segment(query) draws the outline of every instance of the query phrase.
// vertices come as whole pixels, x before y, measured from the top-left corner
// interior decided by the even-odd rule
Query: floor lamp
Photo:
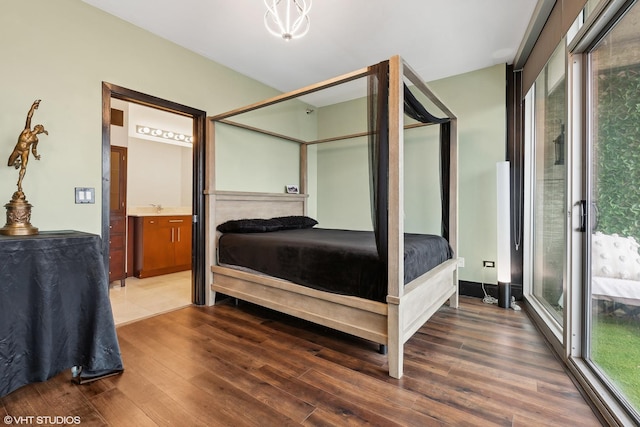
[[[511,268],[510,245],[510,165],[508,161],[503,161],[496,164],[497,180],[497,270],[498,292],[498,306],[504,308],[511,308]]]

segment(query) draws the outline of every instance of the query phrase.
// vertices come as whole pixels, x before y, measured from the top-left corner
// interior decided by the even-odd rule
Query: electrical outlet
[[[463,268],[465,265],[465,259],[463,257],[459,257],[458,260],[458,267],[459,267]]]
[[[487,260],[483,261],[483,267],[494,268],[495,268],[495,262],[493,261],[485,261]]]

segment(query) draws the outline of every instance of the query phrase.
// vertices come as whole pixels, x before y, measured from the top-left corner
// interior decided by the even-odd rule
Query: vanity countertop
[[[191,215],[192,211],[191,207],[164,207],[159,210],[155,207],[136,207],[128,210],[127,213],[128,216],[138,217],[161,216],[174,216]]]

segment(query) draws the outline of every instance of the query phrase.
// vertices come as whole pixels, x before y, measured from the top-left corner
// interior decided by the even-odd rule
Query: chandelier
[[[308,14],[311,7],[312,0],[264,0],[267,10],[264,17],[265,26],[270,33],[287,41],[304,36],[309,31],[310,23]]]

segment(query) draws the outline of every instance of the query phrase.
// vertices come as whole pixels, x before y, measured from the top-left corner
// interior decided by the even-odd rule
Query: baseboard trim
[[[484,294],[481,283],[461,280],[459,280],[459,291],[460,295],[480,298],[484,298]],[[523,296],[523,289],[522,284],[511,284],[511,295],[515,297],[516,300],[522,300]],[[488,295],[497,298],[498,296],[498,288],[497,284],[485,284],[484,287]]]

